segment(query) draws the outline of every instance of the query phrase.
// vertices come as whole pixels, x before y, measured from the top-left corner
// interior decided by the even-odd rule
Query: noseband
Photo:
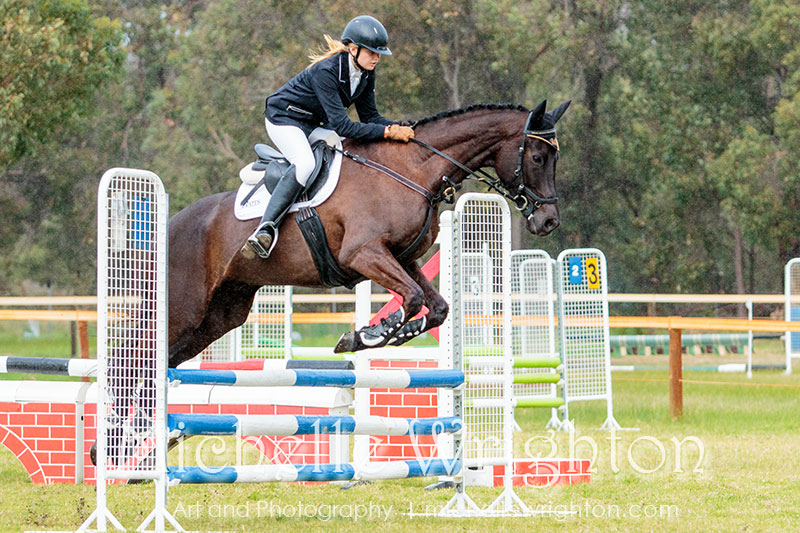
[[[519,184],[515,190],[508,188],[500,179],[493,177],[481,169],[472,170],[441,151],[413,137],[410,141],[422,146],[449,161],[468,174],[467,178],[475,175],[477,180],[483,182],[491,189],[496,191],[513,203],[526,219],[531,217],[536,210],[544,204],[556,204],[559,198],[555,196],[546,198],[538,195],[531,189],[524,184],[522,177],[523,156],[528,136],[542,141],[556,149],[556,159],[559,153],[559,146],[555,136],[555,128],[547,130],[532,130],[528,129],[533,113],[531,113],[527,120],[518,154],[518,165],[514,172],[515,180],[519,180]],[[442,177],[451,193],[445,193],[445,197],[452,197],[456,187],[448,177]],[[553,136],[548,139],[544,136]]]

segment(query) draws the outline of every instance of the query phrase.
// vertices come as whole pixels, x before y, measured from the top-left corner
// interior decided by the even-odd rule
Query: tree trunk
[[[461,62],[461,58],[457,56],[449,63],[441,59],[440,64],[443,71],[443,78],[449,89],[448,101],[451,109],[456,109],[461,107],[461,99],[459,87],[459,78]]]

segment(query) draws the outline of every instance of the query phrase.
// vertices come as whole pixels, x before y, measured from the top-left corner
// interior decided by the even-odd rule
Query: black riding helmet
[[[351,42],[359,46],[382,55],[392,55],[390,49],[386,46],[388,41],[388,34],[382,23],[372,16],[363,15],[353,18],[346,26],[341,37],[341,41],[345,43]]]

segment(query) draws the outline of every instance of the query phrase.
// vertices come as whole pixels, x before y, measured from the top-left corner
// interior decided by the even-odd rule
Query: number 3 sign
[[[590,257],[585,260],[586,275],[587,285],[589,289],[600,289],[600,276],[598,262],[598,257]]]

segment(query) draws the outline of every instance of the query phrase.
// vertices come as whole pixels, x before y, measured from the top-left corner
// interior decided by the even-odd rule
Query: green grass
[[[25,338],[23,334],[25,328],[23,323],[19,322],[0,323],[0,355],[31,356],[71,357],[70,330],[68,323],[60,322],[42,322],[40,337]],[[95,349],[96,343],[96,327],[92,323],[89,328],[90,338],[90,353],[94,357],[96,353]]]
[[[24,338],[23,332],[25,328],[22,322],[0,323],[0,356],[19,356],[69,358],[72,354],[69,324],[61,322],[42,323],[41,333],[39,337]],[[0,374],[0,381],[7,380],[30,380],[37,378],[31,374]],[[93,323],[89,328],[90,340],[90,351],[91,357],[96,357],[96,329]],[[80,381],[80,378],[74,378],[67,376],[51,376],[47,379],[58,381]]]
[[[240,531],[289,531],[299,529],[365,531],[434,531],[455,529],[469,531],[775,531],[796,529],[800,515],[800,471],[796,454],[800,405],[800,376],[758,371],[751,381],[740,375],[686,371],[684,379],[736,383],[740,385],[684,384],[684,418],[673,421],[668,414],[666,372],[652,371],[614,374],[614,405],[616,418],[623,427],[640,429],[617,433],[613,442],[608,432],[596,430],[605,421],[605,405],[601,402],[574,403],[569,411],[579,430],[574,437],[542,431],[548,414],[541,410],[518,411],[518,421],[524,432],[515,436],[516,456],[546,456],[555,448],[555,456],[591,457],[597,451],[592,482],[575,486],[518,489],[518,493],[528,505],[574,510],[580,514],[564,518],[545,517],[516,519],[461,519],[409,518],[404,512],[443,505],[450,498],[451,491],[425,492],[426,479],[374,483],[342,491],[335,485],[258,484],[181,486],[171,489],[168,507],[186,529]],[[75,529],[94,507],[94,487],[68,485],[34,486],[16,459],[5,448],[0,453],[0,498],[9,503],[0,510],[0,530],[51,529]],[[110,507],[126,527],[136,527],[152,507],[152,487],[146,484],[110,488]],[[357,504],[391,510],[387,521],[385,514],[355,518],[346,514]],[[469,492],[479,503],[488,503],[499,491],[472,487]],[[226,464],[231,455],[212,457],[210,445],[201,450],[207,464]],[[338,505],[336,516],[284,516],[302,505],[308,514],[329,512]],[[198,443],[188,440],[185,457],[193,457]],[[674,443],[682,441],[682,450],[678,458]],[[171,463],[177,460],[176,450],[171,451]]]

